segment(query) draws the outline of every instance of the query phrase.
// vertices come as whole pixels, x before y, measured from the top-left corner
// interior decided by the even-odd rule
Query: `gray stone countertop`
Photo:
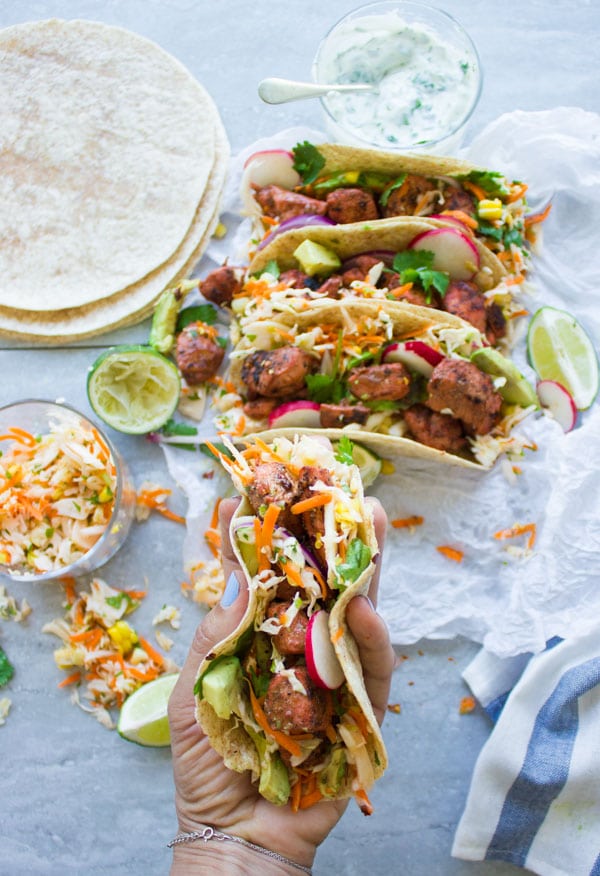
[[[71,704],[67,691],[56,688],[61,676],[52,659],[56,640],[40,632],[45,622],[62,614],[62,591],[58,586],[9,586],[19,600],[25,595],[34,609],[27,623],[0,622],[0,642],[15,665],[15,679],[1,692],[12,700],[12,709],[0,733],[0,875],[133,874],[140,876],[168,873],[171,855],[165,845],[176,831],[169,749],[146,749],[124,741]],[[503,876],[519,872],[512,865],[462,862],[450,857],[453,834],[463,808],[475,760],[491,729],[480,710],[460,717],[457,706],[468,692],[460,673],[479,648],[473,641],[423,641],[397,650],[406,657],[394,675],[390,701],[401,703],[401,714],[389,714],[383,727],[391,766],[372,793],[376,814],[366,821],[353,804],[318,852],[315,874],[406,874],[410,876]],[[321,35],[355,5],[344,0],[277,3],[203,0],[5,0],[0,6],[0,26],[46,17],[87,18],[123,26],[151,38],[183,62],[206,87],[218,105],[234,153],[257,138],[294,125],[321,126],[318,103],[308,101],[272,108],[261,103],[255,90],[259,79],[271,75],[306,79]],[[479,50],[485,72],[484,93],[469,126],[472,134],[503,112],[575,105],[598,112],[599,10],[593,0],[504,0],[440,0],[439,4],[468,28]],[[171,657],[182,662],[202,611],[180,594],[182,527],[156,515],[134,526],[126,547],[100,572],[104,579],[118,587],[148,588],[148,596],[134,617],[137,628],[150,632],[152,617],[166,601],[182,608],[182,622]],[[145,341],[149,326],[145,325],[64,349],[14,348],[6,341],[0,350],[0,405],[25,397],[61,398],[88,414],[85,374],[101,348],[115,341]],[[161,450],[142,439],[112,434],[131,468],[137,485],[147,479],[171,486]],[[185,512],[183,496],[174,491],[173,507]]]

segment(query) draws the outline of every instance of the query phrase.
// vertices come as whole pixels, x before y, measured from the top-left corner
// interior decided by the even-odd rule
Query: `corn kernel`
[[[125,621],[119,620],[107,630],[109,636],[114,645],[123,656],[127,656],[133,649],[138,642],[138,637],[134,629]]]
[[[503,207],[502,202],[498,199],[484,199],[478,202],[478,214],[480,218],[488,220],[497,220],[502,218]]]
[[[227,233],[227,228],[223,222],[219,222],[216,227],[214,233],[213,231],[213,236],[218,239],[222,239]]]

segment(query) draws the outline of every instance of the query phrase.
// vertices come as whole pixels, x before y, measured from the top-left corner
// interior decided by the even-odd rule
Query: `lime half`
[[[578,410],[584,410],[590,406],[598,391],[599,381],[598,360],[592,342],[582,327],[572,315],[564,311],[547,306],[540,309],[533,316],[528,330],[527,345],[529,360],[540,379],[557,381],[570,393]]]
[[[124,738],[144,746],[157,747],[162,747],[170,745],[170,737],[167,713],[168,700],[179,675],[177,673],[160,677],[143,685],[126,699],[121,709],[117,725],[118,733]]]
[[[382,460],[376,453],[360,444],[353,442],[352,453],[352,457],[353,463],[359,467],[362,482],[364,487],[366,488],[372,485],[380,473],[382,468]],[[332,444],[334,451],[337,449],[339,442],[334,440]]]
[[[110,348],[98,357],[89,370],[87,382],[87,392],[90,405],[101,419],[116,430],[130,434],[143,434],[160,428],[172,415],[178,403],[180,391],[180,379],[178,371],[174,363],[149,346],[137,345],[130,346],[124,345]]]

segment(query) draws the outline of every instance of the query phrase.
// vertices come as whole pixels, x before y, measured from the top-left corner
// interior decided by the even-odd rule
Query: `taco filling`
[[[196,687],[199,721],[228,766],[238,771],[251,770],[265,799],[280,805],[290,802],[296,812],[322,800],[355,796],[366,815],[372,810],[366,793],[386,766],[386,753],[364,686],[356,649],[345,623],[345,607],[354,594],[367,592],[377,548],[370,512],[364,502],[359,474],[344,446],[335,454],[328,444],[306,436],[290,440],[281,437],[270,447],[258,441],[240,452],[228,442],[231,460],[215,450],[245,497],[231,522],[231,543],[248,578],[250,595],[247,613],[238,630],[201,666]]]
[[[457,317],[437,318],[425,308],[412,308],[409,313],[396,303],[366,302],[336,302],[300,316],[288,314],[244,326],[238,343],[231,355],[230,379],[239,396],[228,395],[227,406],[216,420],[218,429],[238,434],[290,427],[348,431],[354,439],[364,441],[374,432],[392,449],[402,450],[407,441],[474,461],[487,467],[503,452],[521,454],[526,442],[511,434],[512,426],[537,405],[535,392],[510,361],[485,345],[480,333]]]

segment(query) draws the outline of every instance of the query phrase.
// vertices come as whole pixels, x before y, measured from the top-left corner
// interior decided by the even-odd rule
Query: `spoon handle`
[[[278,78],[267,78],[260,82],[258,88],[259,95],[264,102],[271,104],[278,104],[296,100],[318,97],[333,91],[370,91],[374,89],[374,85],[364,84],[319,84],[300,82]]]

